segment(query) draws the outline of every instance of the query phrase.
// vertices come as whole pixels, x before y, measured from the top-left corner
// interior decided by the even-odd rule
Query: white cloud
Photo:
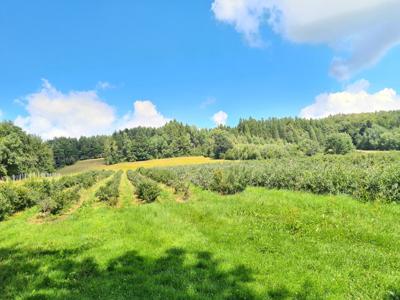
[[[228,117],[227,113],[226,113],[223,111],[219,111],[213,115],[212,119],[214,122],[216,126],[225,125],[226,125]]]
[[[307,118],[322,118],[337,114],[344,114],[370,112],[383,111],[400,110],[400,97],[394,89],[387,88],[372,94],[368,93],[369,82],[365,80],[361,80],[347,87],[345,91],[333,93],[326,93],[318,95],[313,104],[302,109],[300,113],[300,117]]]
[[[0,110],[0,121],[3,117],[3,112],[4,111]]]
[[[260,36],[260,28],[265,24],[269,25],[272,30],[286,39],[296,43],[321,44],[326,44],[335,50],[339,56],[332,61],[331,74],[340,79],[346,79],[355,73],[378,62],[388,50],[400,43],[400,20],[398,16],[400,12],[400,0],[368,0],[358,1],[338,0],[334,1],[318,0],[213,0],[212,10],[217,20],[233,25],[237,31],[243,34],[250,45],[257,46],[262,42]]]
[[[23,128],[28,132],[39,135],[45,139],[49,139],[57,136],[78,137],[85,135],[92,135],[109,132],[116,119],[114,109],[101,99],[95,91],[74,91],[64,94],[52,86],[47,80],[43,80],[43,84],[40,91],[26,96],[22,100],[29,115],[26,117],[18,116],[14,123]]]
[[[142,127],[151,127],[155,128],[162,127],[167,123],[172,120],[165,117],[159,112],[157,110],[156,106],[150,101],[136,101],[134,104],[134,111],[127,114],[123,117],[122,124],[118,127],[121,129],[127,128]]]
[[[106,81],[99,81],[96,85],[96,90],[103,90],[112,89],[116,87],[112,84]]]
[[[28,95],[20,99],[19,103],[24,106],[28,114],[27,116],[18,116],[14,122],[18,126],[30,133],[38,135],[45,139],[49,139],[62,136],[71,137],[90,136],[100,134],[107,134],[111,133],[116,129],[130,128],[139,126],[156,127],[160,127],[170,120],[164,117],[157,111],[155,106],[149,101],[136,101],[134,104],[135,112],[126,114],[122,119],[118,119],[116,114],[114,108],[101,99],[96,91],[71,91],[67,93],[63,93],[59,91],[46,80],[44,80],[40,91]]]
[[[200,104],[200,108],[203,109],[204,109],[216,103],[216,99],[213,97],[209,97],[207,98]]]

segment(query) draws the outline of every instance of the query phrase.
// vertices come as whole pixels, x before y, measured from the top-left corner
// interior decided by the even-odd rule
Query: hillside
[[[36,209],[31,209],[0,223],[0,298],[45,299],[225,299],[316,299],[321,298],[338,299],[351,298],[376,299],[398,294],[398,279],[400,275],[399,234],[400,211],[398,206],[375,203],[362,203],[343,196],[316,196],[311,194],[250,188],[243,193],[232,196],[223,196],[193,188],[191,201],[180,204],[169,190],[165,189],[156,204],[140,205],[133,196],[133,189],[124,174],[120,186],[120,199],[116,208],[97,202],[93,193],[103,182],[98,183],[82,195],[79,207],[57,218],[43,222],[35,222]]]

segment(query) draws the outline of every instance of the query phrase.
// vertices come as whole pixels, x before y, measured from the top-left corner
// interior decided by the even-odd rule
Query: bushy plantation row
[[[59,180],[54,182],[50,187],[49,193],[39,202],[39,207],[42,213],[47,214],[55,214],[59,213],[64,209],[73,203],[78,201],[80,197],[80,193],[81,189],[87,189],[89,188],[99,181],[104,179],[110,176],[114,172],[110,171],[88,171],[90,172],[81,173],[77,175],[71,176],[67,176],[63,177]]]
[[[190,185],[188,181],[184,178],[182,178],[183,174],[179,177],[177,173],[167,169],[149,169],[141,168],[137,170],[141,174],[154,180],[158,182],[166,185],[172,188],[175,194],[182,194],[184,201],[188,199],[190,195],[189,189]]]
[[[346,194],[361,200],[370,201],[379,200],[400,202],[400,162],[397,154],[373,154],[365,155],[356,154],[345,156],[332,156],[300,157],[262,161],[218,164],[201,166],[190,166],[161,169],[153,169],[151,173],[162,173],[157,177],[187,178],[194,184],[204,189],[225,194],[232,194],[242,191],[248,186],[264,187],[274,189],[285,189],[297,191],[306,191],[318,194]]]
[[[102,186],[100,187],[96,193],[96,196],[100,201],[108,203],[110,205],[115,205],[118,203],[119,193],[119,186],[120,184],[123,171],[117,171],[111,179]]]
[[[161,192],[161,190],[157,183],[151,179],[146,177],[139,173],[139,171],[133,171],[131,170],[127,172],[127,176],[129,180],[135,188],[135,193],[138,199],[146,203],[151,203],[157,200]]]
[[[79,199],[79,190],[86,189],[93,185],[100,180],[110,176],[110,171],[90,171],[79,175],[62,177],[61,179],[48,179],[32,178],[19,183],[7,182],[0,184],[0,221],[7,216],[30,207],[37,205],[42,213],[47,213],[56,214],[73,202]]]

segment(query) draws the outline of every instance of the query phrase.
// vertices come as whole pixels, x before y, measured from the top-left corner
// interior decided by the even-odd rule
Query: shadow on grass
[[[141,256],[135,251],[128,252],[121,256],[108,262],[107,267],[100,267],[96,261],[91,257],[78,261],[77,256],[84,250],[62,250],[56,251],[12,249],[0,249],[0,299],[13,299],[17,298],[28,299],[253,299],[257,297],[244,285],[253,280],[250,271],[242,266],[229,270],[222,270],[220,263],[207,252],[194,253],[195,258],[189,264],[186,260],[187,254],[184,250],[172,248],[161,257],[156,259]]]

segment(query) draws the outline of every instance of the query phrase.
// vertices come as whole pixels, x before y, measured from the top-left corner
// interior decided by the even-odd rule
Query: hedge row
[[[115,205],[118,203],[119,193],[119,187],[121,179],[121,177],[123,173],[122,171],[118,171],[106,184],[100,187],[96,193],[96,197],[102,202],[106,202],[111,205]]]
[[[157,200],[161,192],[161,190],[157,183],[151,179],[148,178],[140,174],[139,171],[128,171],[127,175],[129,180],[135,188],[135,193],[138,199],[147,203],[151,203]]]
[[[94,185],[95,183],[108,177],[114,172],[111,171],[88,171],[88,172],[77,174],[79,175],[67,176],[63,177],[54,183],[51,187],[50,192],[46,194],[42,201],[39,202],[39,207],[41,212],[47,214],[56,214],[61,212],[62,210],[80,199],[80,193],[81,189],[87,189]]]
[[[306,191],[318,194],[346,194],[362,200],[370,201],[379,200],[400,202],[400,163],[396,156],[379,154],[373,155],[358,155],[340,156],[297,157],[290,159],[278,159],[259,162],[247,162],[168,168],[167,170],[179,178],[185,178],[187,175],[192,183],[205,189],[218,192],[222,194],[232,194],[244,190],[246,186],[255,186],[273,189],[284,189],[298,191]],[[164,172],[165,169],[155,169],[151,172]]]
[[[110,175],[109,171],[92,171],[72,176],[68,176],[58,179],[49,179],[31,178],[24,181],[16,183],[12,182],[5,182],[0,184],[0,220],[4,219],[6,216],[33,206],[38,205],[41,212],[54,214],[57,213],[70,203],[79,199],[79,190],[83,188],[88,188],[100,179],[108,177]]]
[[[183,199],[186,200],[190,197],[190,193],[189,189],[190,185],[188,181],[184,178],[179,177],[176,173],[170,170],[164,169],[149,169],[141,168],[137,170],[141,174],[152,179],[158,182],[166,185],[173,188],[175,194],[183,194]]]

